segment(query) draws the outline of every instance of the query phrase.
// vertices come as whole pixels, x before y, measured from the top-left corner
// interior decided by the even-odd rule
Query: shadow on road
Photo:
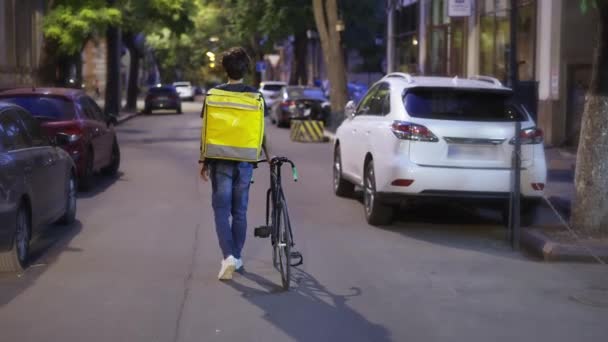
[[[435,200],[431,201],[419,200],[398,208],[392,225],[383,227],[381,229],[394,232],[405,236],[409,238],[444,246],[481,252],[489,254],[517,258],[522,256],[518,253],[514,253],[506,239],[507,229],[502,217],[500,203],[489,203],[470,201],[446,200]],[[360,192],[356,192],[354,199],[362,203],[364,195]]]
[[[6,273],[0,274],[0,307],[9,303],[30,287],[35,284],[37,280],[59,257],[62,253],[71,252],[81,252],[80,249],[68,247],[73,238],[79,234],[82,230],[82,224],[77,220],[75,223],[69,226],[51,225],[44,228],[32,241],[31,245],[30,266],[21,274],[16,274]]]
[[[240,292],[241,296],[264,311],[264,318],[296,341],[372,341],[379,342],[391,340],[389,332],[384,326],[373,323],[347,305],[348,298],[362,295],[361,289],[355,287],[351,288],[352,293],[343,295],[332,293],[320,283],[311,275],[300,269],[293,268],[293,277],[295,285],[289,292],[284,292],[281,287],[267,279],[258,275],[245,272],[242,277],[244,283],[250,282],[264,289],[250,287],[239,282],[238,278],[226,284]]]
[[[78,192],[78,198],[91,198],[96,196],[104,192],[113,185],[117,182],[125,182],[128,180],[124,177],[125,175],[123,172],[119,171],[117,175],[113,177],[104,176],[97,174],[93,182],[93,186],[90,190],[83,192]]]

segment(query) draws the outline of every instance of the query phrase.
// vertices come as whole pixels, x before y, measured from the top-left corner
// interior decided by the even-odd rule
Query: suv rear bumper
[[[411,193],[391,192],[381,192],[377,193],[377,197],[381,202],[389,204],[399,204],[411,200],[427,200],[431,201],[444,200],[458,200],[464,202],[484,203],[489,205],[496,204],[503,204],[510,199],[510,193],[506,192],[477,192],[455,191],[438,191],[430,190],[415,194]],[[539,203],[542,199],[542,196],[523,196],[522,199],[523,205],[530,205]]]
[[[398,163],[383,170],[376,170],[377,188],[378,193],[392,193],[413,196],[471,198],[507,198],[511,188],[512,171],[507,168],[450,168],[421,166],[407,161]],[[544,193],[542,190],[534,190],[531,183],[539,183],[546,184],[546,168],[544,160],[540,161],[535,160],[533,166],[521,170],[521,192],[523,197],[542,197]],[[409,179],[414,181],[410,186],[393,186],[392,182],[398,179]]]

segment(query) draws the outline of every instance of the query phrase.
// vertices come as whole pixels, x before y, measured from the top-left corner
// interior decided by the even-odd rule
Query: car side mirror
[[[346,118],[349,118],[355,115],[356,106],[355,102],[351,100],[352,101],[348,101],[348,102],[345,106],[344,112]]]

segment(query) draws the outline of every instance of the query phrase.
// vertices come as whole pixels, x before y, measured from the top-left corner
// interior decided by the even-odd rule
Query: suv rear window
[[[319,88],[309,88],[297,87],[291,88],[287,88],[288,97],[291,99],[311,99],[326,100],[322,90]]]
[[[263,89],[269,91],[280,91],[284,86],[285,85],[274,84],[270,84],[268,85],[264,85]]]
[[[512,93],[506,92],[445,88],[415,88],[408,91],[404,97],[404,104],[407,111],[410,116],[418,118],[443,120],[476,121],[506,122],[513,121],[523,121],[527,119],[521,110],[521,108],[512,103]]]
[[[75,116],[75,111],[73,102],[62,97],[34,95],[32,96],[20,96],[0,98],[1,100],[15,104],[24,108],[34,116],[40,119],[53,120],[72,120]]]
[[[150,88],[149,91],[150,94],[163,95],[169,95],[176,94],[176,89],[172,87],[156,87],[154,88]]]

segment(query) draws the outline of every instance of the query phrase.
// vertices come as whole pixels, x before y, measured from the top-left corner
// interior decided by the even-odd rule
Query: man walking
[[[212,204],[214,212],[216,230],[223,257],[218,278],[222,280],[232,279],[233,271],[243,268],[242,252],[246,237],[247,225],[247,210],[250,184],[252,179],[253,166],[250,162],[240,161],[232,155],[228,158],[217,158],[203,157],[203,141],[201,147],[201,157],[199,161],[202,165],[200,171],[200,175],[205,182],[211,180],[212,186]],[[250,59],[243,48],[237,47],[226,51],[221,58],[221,63],[228,77],[228,82],[215,88],[222,91],[242,93],[258,93],[255,88],[243,84],[243,79],[249,70],[250,64]],[[262,143],[263,152],[268,156],[264,143]],[[263,135],[263,113],[262,116],[262,132],[259,133]],[[203,108],[203,117],[205,114],[205,108]],[[206,99],[204,106],[208,106]],[[263,97],[260,101],[263,105]],[[224,150],[231,149],[223,147]]]

